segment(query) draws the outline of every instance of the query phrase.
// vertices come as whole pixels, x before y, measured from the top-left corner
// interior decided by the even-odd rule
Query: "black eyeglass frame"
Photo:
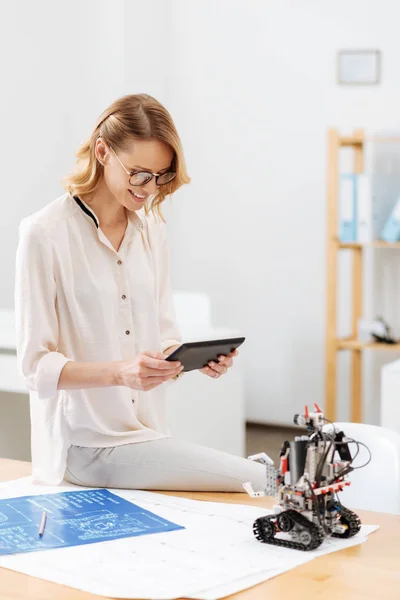
[[[139,187],[145,185],[151,181],[155,176],[156,180],[156,185],[160,187],[168,184],[172,182],[176,177],[177,173],[173,171],[168,171],[165,173],[155,173],[148,171],[130,171],[125,167],[116,153],[110,144],[108,144],[111,150],[115,156],[122,167],[129,176],[129,184],[133,187]],[[139,183],[132,183],[131,178],[135,175],[147,175],[147,178],[143,182]],[[173,176],[167,181],[159,184],[159,179],[166,176],[167,175]]]

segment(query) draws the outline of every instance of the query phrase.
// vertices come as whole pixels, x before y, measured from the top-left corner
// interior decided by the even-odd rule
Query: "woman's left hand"
[[[218,363],[211,361],[208,364],[209,366],[202,368],[200,372],[212,378],[218,378],[225,374],[228,370],[233,364],[233,358],[239,354],[238,350],[235,350],[226,356],[222,355],[218,357]]]

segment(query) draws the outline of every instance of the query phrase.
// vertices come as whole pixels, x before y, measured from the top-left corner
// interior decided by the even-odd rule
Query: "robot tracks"
[[[334,533],[333,532],[332,537],[347,538],[352,537],[359,532],[361,527],[361,523],[360,519],[357,514],[343,506],[342,505],[340,513],[340,523],[346,526],[345,532],[340,534]]]
[[[306,551],[316,549],[323,541],[324,535],[320,527],[311,522],[303,515],[294,510],[289,509],[277,515],[273,514],[258,518],[253,525],[253,531],[256,538],[264,543],[281,547]],[[277,531],[288,532],[296,527],[296,534],[298,541],[292,540],[288,540],[275,537]]]
[[[253,531],[256,538],[260,541],[271,545],[304,551],[313,550],[320,546],[324,538],[324,533],[321,527],[313,523],[300,513],[294,510],[289,509],[277,515],[274,514],[256,519],[253,525]],[[356,534],[360,529],[361,525],[359,517],[354,513],[342,506],[340,523],[346,526],[345,532],[340,534],[333,534],[333,537],[348,538]],[[298,539],[282,539],[275,536],[277,532],[285,533],[294,530],[291,535]]]

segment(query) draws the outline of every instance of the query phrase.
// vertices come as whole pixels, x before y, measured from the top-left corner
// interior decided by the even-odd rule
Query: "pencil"
[[[47,515],[45,511],[43,511],[42,518],[38,533],[39,537],[42,537],[44,532],[45,527],[47,518]]]

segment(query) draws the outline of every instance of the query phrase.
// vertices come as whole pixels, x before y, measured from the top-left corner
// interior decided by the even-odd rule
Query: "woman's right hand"
[[[116,386],[123,386],[138,390],[148,391],[158,386],[179,374],[183,369],[179,361],[171,362],[165,360],[165,355],[161,353],[147,352],[143,352],[131,360],[119,361],[117,364],[117,377]]]

